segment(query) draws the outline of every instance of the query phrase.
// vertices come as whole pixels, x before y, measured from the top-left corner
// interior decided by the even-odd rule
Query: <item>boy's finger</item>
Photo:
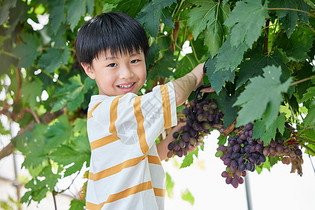
[[[215,90],[211,87],[203,89],[199,92],[209,92],[207,93],[211,92],[215,92]]]

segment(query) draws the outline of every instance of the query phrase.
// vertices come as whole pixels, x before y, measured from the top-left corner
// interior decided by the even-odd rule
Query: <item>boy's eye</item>
[[[109,67],[116,67],[118,65],[116,63],[112,63],[107,66]]]
[[[136,63],[140,61],[139,59],[134,59],[136,60],[132,60],[131,63]]]

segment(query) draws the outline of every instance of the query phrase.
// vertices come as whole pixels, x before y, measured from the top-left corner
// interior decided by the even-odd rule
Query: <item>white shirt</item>
[[[161,164],[157,151],[155,141],[164,130],[177,124],[175,92],[172,82],[165,85],[157,86],[149,93],[142,96],[138,96],[133,93],[129,93],[119,96],[96,95],[91,97],[88,114],[87,128],[91,149],[91,157],[86,199],[86,209],[111,209],[118,210],[122,209],[143,210],[160,210],[164,209],[165,184],[165,173]]]

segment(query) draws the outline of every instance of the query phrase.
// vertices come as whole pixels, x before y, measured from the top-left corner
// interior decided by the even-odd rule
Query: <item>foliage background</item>
[[[195,66],[210,57],[205,83],[209,82],[216,91],[211,97],[215,98],[224,114],[224,124],[226,128],[237,119],[236,126],[241,126],[249,122],[256,121],[254,135],[268,144],[274,138],[292,138],[292,132],[284,125],[285,121],[294,127],[294,135],[308,154],[315,155],[315,141],[315,94],[314,43],[315,24],[314,17],[314,2],[310,0],[230,0],[150,0],[110,0],[106,1],[96,0],[77,1],[73,0],[36,0],[32,1],[18,0],[0,0],[0,90],[5,97],[0,102],[0,114],[20,125],[19,133],[0,153],[0,159],[17,149],[25,155],[23,166],[28,170],[33,178],[24,186],[30,190],[22,197],[21,202],[40,201],[45,197],[48,191],[55,195],[62,192],[55,189],[58,179],[79,172],[85,163],[88,167],[90,154],[86,131],[86,112],[90,96],[97,93],[96,84],[85,75],[76,59],[74,48],[75,36],[81,24],[89,17],[108,11],[122,11],[136,18],[145,28],[148,33],[151,49],[147,59],[148,79],[139,95],[151,89],[158,84],[162,84],[182,76],[187,73]],[[40,17],[49,15],[48,22],[43,28],[36,30],[27,22],[31,20],[39,22]],[[84,185],[82,199],[71,201],[72,209],[82,208],[84,204]],[[184,158],[182,168],[190,165],[198,150]],[[192,53],[184,55],[181,51],[187,40],[192,49]],[[268,169],[279,160],[272,159],[262,166]],[[9,131],[1,124],[0,135],[7,135]],[[218,144],[225,143],[226,136],[220,136]]]

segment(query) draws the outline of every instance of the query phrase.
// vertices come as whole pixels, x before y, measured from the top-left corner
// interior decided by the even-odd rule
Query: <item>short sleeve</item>
[[[171,82],[164,85],[157,86],[149,93],[139,96],[130,93],[123,96],[116,100],[117,107],[112,109],[111,114],[113,116],[111,120],[112,122],[109,130],[112,133],[116,133],[122,142],[126,144],[130,144],[139,143],[142,153],[147,153],[147,152],[155,142],[159,135],[166,129],[176,125],[177,123],[176,104],[174,87]]]

